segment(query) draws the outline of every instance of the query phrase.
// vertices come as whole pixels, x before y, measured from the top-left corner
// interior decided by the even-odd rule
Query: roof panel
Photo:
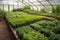
[[[43,4],[42,6],[45,5],[46,6],[46,5],[60,5],[60,0],[38,0]],[[3,2],[0,2],[0,4],[2,3],[2,4],[9,4],[10,5],[10,4],[13,5],[14,2],[14,5],[17,5],[17,1],[19,5],[22,5],[22,0],[2,0]],[[37,0],[25,0],[23,1],[26,5],[40,5],[41,6],[41,4]],[[51,2],[49,3],[49,2]],[[20,1],[21,1],[21,2]],[[49,2],[48,2],[49,1]],[[51,4],[50,4],[51,3]]]
[[[60,1],[56,0],[52,1],[49,1],[53,4],[51,5],[60,5]]]
[[[45,1],[46,2],[40,2],[45,5],[50,5],[49,2]]]

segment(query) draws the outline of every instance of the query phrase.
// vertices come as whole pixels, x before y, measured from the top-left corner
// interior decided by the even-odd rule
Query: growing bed
[[[31,15],[23,12],[9,12],[11,13],[7,13],[6,17],[9,22],[10,23],[15,26],[16,25],[21,25],[19,26],[23,25],[26,25],[30,23],[38,21],[44,18],[44,16]]]
[[[22,38],[24,40],[26,39],[26,40],[29,40],[29,37],[31,40],[60,40],[60,21],[54,19],[51,19],[51,20],[41,20],[37,22],[29,25],[29,26],[22,26],[22,27],[16,29],[16,31],[20,38]],[[37,35],[40,35],[42,37],[42,35],[44,36],[42,39],[41,38],[39,39],[39,37]],[[33,34],[35,39],[33,39]],[[38,37],[38,39],[35,38]],[[33,31],[33,33],[31,31]],[[45,37],[47,38],[45,39]],[[36,31],[34,32],[34,31]],[[39,34],[39,33],[41,33]],[[32,36],[30,37],[30,36]],[[33,30],[34,30],[34,31]],[[36,32],[36,33],[35,32]],[[38,32],[38,33],[37,32]],[[30,33],[30,34],[29,34]],[[41,34],[41,35],[40,34]],[[36,35],[36,36],[35,36]],[[31,38],[32,37],[32,38]]]
[[[9,23],[13,25],[13,28],[18,36],[20,38],[18,39],[25,40],[60,40],[60,21],[54,18],[45,17],[45,16],[32,15],[22,12],[9,12],[9,14],[7,13],[6,17]],[[15,27],[17,29],[14,29]],[[14,26],[17,25],[19,26]]]

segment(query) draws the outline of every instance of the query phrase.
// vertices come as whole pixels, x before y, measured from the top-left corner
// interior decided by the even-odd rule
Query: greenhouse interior
[[[60,0],[0,0],[0,40],[60,40]]]

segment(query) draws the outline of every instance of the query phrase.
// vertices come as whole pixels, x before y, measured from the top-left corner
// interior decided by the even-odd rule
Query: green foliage
[[[55,13],[56,12],[55,7],[52,7],[52,13]]]
[[[52,22],[54,21],[50,22],[52,21],[47,21],[43,20],[38,22],[37,21],[37,26],[38,24],[41,28],[42,25],[42,27],[47,29],[52,30],[53,27],[58,26],[54,23]],[[35,23],[34,25],[36,25]]]
[[[60,26],[58,26],[52,29],[54,33],[59,34],[60,34]]]
[[[47,11],[43,8],[39,11],[42,13],[47,13]]]
[[[29,9],[30,10],[31,9],[30,6],[25,6],[21,9]]]
[[[55,27],[59,26],[58,20],[49,21],[45,20],[42,20],[33,24],[30,25],[34,27],[35,27],[38,31],[40,27],[41,29],[41,27],[49,30],[53,30]]]
[[[52,11],[53,15],[58,15],[56,16],[60,15],[60,6],[59,5],[55,7],[52,7]]]
[[[36,30],[40,30],[41,27],[43,27],[36,23],[29,25]]]
[[[31,8],[29,6],[25,6],[22,8],[15,9],[11,10],[14,12],[18,11],[19,12],[23,10],[25,13],[25,11],[29,11]]]
[[[14,11],[18,11],[22,12],[20,11],[28,13],[35,14],[39,15],[40,14],[52,16],[60,17],[60,6],[59,5],[57,6],[52,7],[52,13],[49,13],[43,8],[42,7],[40,11],[35,10],[30,8],[30,6],[24,6],[23,8],[17,9],[12,10]]]
[[[18,34],[24,35],[24,33],[28,33],[27,34],[31,31],[32,31],[34,30],[30,27],[28,26],[24,27],[26,26],[18,28],[17,27],[16,32],[18,32]]]
[[[32,15],[22,12],[10,12],[9,14],[8,12],[6,16],[9,22],[14,25],[20,25],[31,22],[42,19],[43,18],[45,17],[41,16]]]
[[[1,9],[0,10],[0,14],[5,14],[7,12]]]
[[[3,19],[5,17],[6,11],[2,10],[1,8],[0,11],[0,19]]]
[[[58,35],[54,34],[50,36],[49,40],[60,40],[60,34],[56,34]]]
[[[24,6],[23,8],[17,9],[13,9],[13,12],[18,11],[26,12],[34,14],[39,14],[39,12],[35,10],[30,8],[30,6]]]
[[[59,34],[60,34],[60,24],[59,26],[60,22],[60,21],[59,21],[55,19],[56,20],[52,19],[54,20],[42,20],[40,21],[30,25],[31,27],[37,31],[38,31],[43,34],[47,37],[48,37],[49,40],[55,40],[55,39],[59,40],[59,38],[57,38],[60,37],[56,35]],[[57,36],[57,37],[56,37],[56,36]]]
[[[23,40],[48,40],[48,38],[46,37],[44,37],[44,35],[38,32],[37,32],[28,26],[26,26],[24,27],[19,28],[15,31],[17,31],[18,35],[21,35]]]
[[[44,26],[41,26],[35,23],[36,24],[31,24],[31,27],[43,34],[48,37],[54,33],[52,32],[50,32],[52,31],[45,28],[42,27]]]
[[[60,13],[60,6],[58,6],[60,5],[56,6],[56,13]]]
[[[22,8],[23,12],[27,12],[33,14],[39,14],[39,12],[33,9],[23,9]]]
[[[39,11],[33,10],[35,9],[30,9],[30,7],[28,6],[26,6],[21,9],[25,12],[28,12],[34,14],[39,14],[41,12],[42,14],[43,13],[47,13],[45,9],[43,8],[42,8],[39,13]]]

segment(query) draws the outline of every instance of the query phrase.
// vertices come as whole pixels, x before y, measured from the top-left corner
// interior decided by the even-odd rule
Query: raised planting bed
[[[35,10],[29,10],[31,9],[24,10],[20,9],[21,11],[29,14],[37,15],[49,17],[55,18],[59,20],[60,20],[60,15],[57,15],[57,12],[56,14],[52,13],[41,13]],[[32,12],[31,13],[31,11],[32,11]],[[60,13],[59,12],[59,14],[60,14]]]
[[[40,20],[44,18],[44,16],[36,16],[36,15],[31,15],[23,12],[9,12],[9,13],[7,13],[6,17],[9,23],[12,24],[16,28],[17,26],[21,26],[21,25],[27,25],[27,24]],[[16,25],[18,25],[16,26]]]
[[[18,35],[21,39],[22,40],[47,40],[49,39],[42,34],[36,31],[29,26],[22,26],[24,27],[17,28],[16,31]]]
[[[20,40],[20,39],[17,34],[15,29],[13,29],[10,25],[10,28],[16,40]]]
[[[59,21],[55,19],[56,20],[42,20],[33,24],[30,25],[32,28],[39,32],[43,34],[47,37],[48,37],[49,40],[60,40],[60,36],[57,35],[60,35],[60,21]]]
[[[40,14],[40,16],[43,16],[55,18],[58,20],[60,20],[60,17],[59,16],[49,15],[47,14],[43,15],[45,14]]]
[[[22,40],[60,40],[60,21],[57,20],[53,18],[47,18],[43,19],[37,22],[30,24],[27,26],[21,26],[18,28],[14,29],[11,27],[13,29],[13,33],[14,33],[17,39]]]
[[[52,9],[52,13],[49,13],[43,8],[39,11],[32,9],[28,6],[24,6],[23,8],[18,9],[14,9],[13,12],[20,11],[21,12],[25,12],[31,14],[42,15],[52,17],[59,19],[60,19],[60,12],[58,6],[54,9],[53,7]],[[57,9],[58,7],[58,11]]]

